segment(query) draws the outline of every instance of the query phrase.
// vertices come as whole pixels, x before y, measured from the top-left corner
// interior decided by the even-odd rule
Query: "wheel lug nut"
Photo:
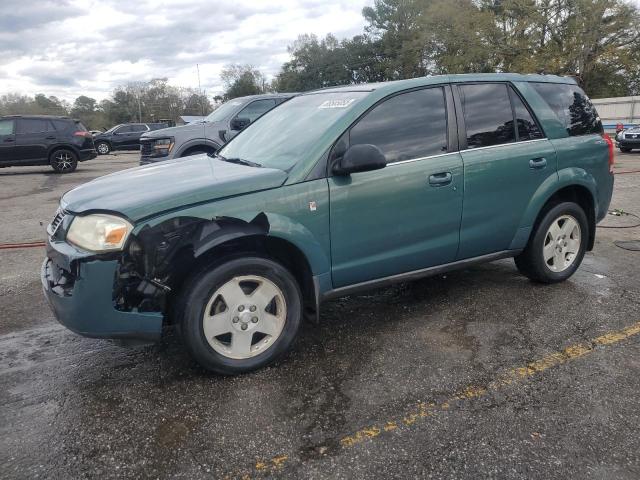
[[[251,306],[250,307],[250,311],[252,312],[256,311],[256,307],[257,306],[253,305]]]
[[[238,307],[238,311],[242,312],[244,310],[244,306],[242,305],[241,305]]]
[[[252,317],[252,319],[251,319],[253,323],[257,323],[258,321],[258,317],[254,317],[256,316]]]
[[[245,323],[244,322],[241,326],[242,331],[243,330],[246,330],[248,327],[249,326]]]
[[[233,317],[233,323],[238,323],[239,319],[239,317]]]

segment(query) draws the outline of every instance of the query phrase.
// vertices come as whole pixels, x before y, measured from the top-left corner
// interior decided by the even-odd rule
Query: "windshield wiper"
[[[231,163],[243,165],[253,167],[262,167],[262,165],[261,164],[242,159],[238,158],[231,158],[229,159],[222,156],[216,153],[215,157],[226,162]]]

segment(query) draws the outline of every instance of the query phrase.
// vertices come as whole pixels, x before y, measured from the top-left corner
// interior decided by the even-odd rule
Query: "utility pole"
[[[199,64],[196,64],[197,70],[198,82],[200,98],[201,111],[201,115],[204,116],[205,114],[204,112],[203,95],[201,87],[200,73],[199,70]]]
[[[141,116],[141,106],[140,93],[139,91],[137,96],[138,104],[138,109],[139,117],[138,119],[139,123],[142,123]]]

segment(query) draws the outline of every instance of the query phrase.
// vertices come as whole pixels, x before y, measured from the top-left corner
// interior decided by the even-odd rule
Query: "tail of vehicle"
[[[74,144],[81,150],[91,150],[95,149],[94,141],[93,136],[79,120],[74,120],[74,130],[72,134]]]

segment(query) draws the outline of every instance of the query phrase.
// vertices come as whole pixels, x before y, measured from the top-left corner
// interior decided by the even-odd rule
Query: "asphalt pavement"
[[[640,252],[615,247],[615,240],[640,240],[640,228],[617,228],[635,224],[633,216],[607,217],[598,228],[595,247],[569,282],[551,286],[535,285],[519,274],[510,259],[326,303],[319,326],[308,322],[292,352],[272,367],[241,377],[219,377],[203,371],[190,359],[172,332],[158,345],[130,348],[77,336],[57,324],[40,293],[39,269],[44,253],[40,247],[0,251],[0,477],[5,479],[48,478],[314,478],[591,478],[636,479],[640,477],[640,420],[638,394],[640,390]],[[75,185],[136,164],[136,153],[104,156],[82,164],[74,174],[56,175],[46,167],[0,168],[0,244],[44,240],[44,227],[54,214],[60,195]],[[640,153],[618,154],[613,208],[640,215]]]

